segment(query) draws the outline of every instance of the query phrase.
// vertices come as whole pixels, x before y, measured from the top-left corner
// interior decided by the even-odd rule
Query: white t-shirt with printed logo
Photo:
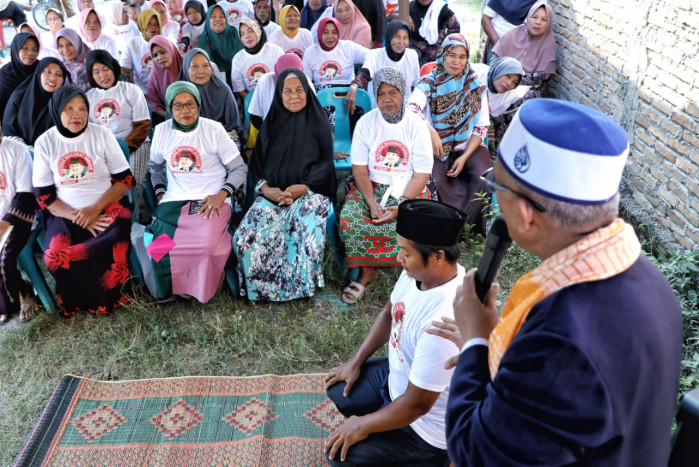
[[[93,88],[87,92],[90,107],[89,112],[89,121],[104,127],[111,131],[116,137],[124,140],[133,130],[133,123],[150,119],[146,100],[139,87],[131,83],[118,81],[116,85],[108,89]]]
[[[268,41],[279,46],[285,51],[283,52],[294,52],[301,57],[303,57],[307,48],[313,45],[313,39],[310,32],[306,29],[300,27],[297,34],[293,39],[286,36],[280,26],[280,29],[272,33]]]
[[[32,159],[28,147],[21,143],[5,138],[0,143],[0,217],[8,212],[11,206],[15,194],[22,192],[33,193],[32,178]]]
[[[419,72],[420,68],[417,53],[414,49],[407,48],[398,62],[391,61],[383,47],[379,49],[373,49],[368,52],[363,65],[370,72],[370,76],[373,78],[379,69],[385,67],[390,66],[398,68],[401,72],[405,81],[405,87],[404,102],[407,103],[413,89],[417,84],[420,78]],[[373,87],[373,80],[368,83],[367,91],[370,95],[373,108],[377,105],[374,94]]]
[[[457,274],[455,278],[440,286],[424,291],[420,290],[416,281],[403,271],[391,294],[392,312],[392,323],[388,349],[389,369],[388,383],[390,396],[394,400],[405,393],[409,382],[424,390],[441,393],[428,413],[415,420],[410,426],[426,442],[440,449],[446,449],[445,416],[450,382],[453,371],[444,369],[444,362],[461,351],[454,343],[445,339],[425,332],[431,325],[432,320],[441,321],[442,317],[454,318],[453,303],[457,288],[464,282],[465,270],[461,265],[457,265]]]
[[[487,6],[484,7],[483,14],[488,16],[492,18],[492,25],[499,37],[501,37],[510,30],[517,26],[513,24],[508,21],[502,16],[492,9]]]
[[[268,41],[256,55],[252,55],[243,49],[237,52],[232,61],[231,76],[233,92],[248,91],[255,89],[262,76],[267,73],[272,72],[277,61],[284,53],[280,47]]]
[[[128,43],[131,39],[140,35],[138,28],[134,22],[128,21],[125,25],[119,25],[111,24],[109,28],[107,28],[106,34],[113,38],[115,41],[120,55],[114,58],[119,59],[126,51]]]
[[[222,0],[217,3],[217,5],[221,6],[226,13],[227,21],[230,26],[237,28],[239,27],[240,21],[243,17],[254,18],[254,8],[252,4],[249,0],[238,0],[234,2],[230,2],[226,0]]]
[[[369,50],[351,41],[340,40],[337,46],[333,49],[329,51],[323,50],[318,43],[309,47],[303,58],[304,73],[313,81],[315,87],[331,85],[349,85],[355,76],[354,69],[354,64],[363,64]]]
[[[115,40],[115,39],[105,34],[101,34],[95,42],[88,42],[86,39],[85,42],[91,50],[104,50],[108,52],[114,58],[118,60],[120,56],[119,46]]]
[[[269,23],[265,26],[262,28],[265,30],[266,36],[268,40],[275,31],[281,30],[281,26],[280,26],[276,23],[273,21],[269,21]]]
[[[148,80],[153,64],[147,40],[146,42],[141,35],[133,38],[129,41],[125,52],[120,58],[119,63],[121,67],[133,70],[133,75],[134,83],[141,89],[144,94],[147,93]]]
[[[418,116],[406,109],[402,120],[396,124],[391,124],[385,121],[378,109],[373,109],[365,115],[358,121],[352,138],[351,155],[351,164],[368,166],[369,178],[375,183],[391,185],[394,177],[403,177],[414,172],[431,174],[434,160],[429,130],[424,121]]]
[[[57,128],[53,127],[39,137],[35,144],[34,168],[32,180],[35,187],[55,185],[59,199],[77,210],[92,205],[112,186],[111,175],[121,173],[130,168],[125,156],[114,135],[108,130],[92,123],[88,123],[86,130],[75,138],[66,138],[58,132]]]
[[[224,166],[240,156],[236,145],[227,134],[221,123],[200,116],[197,127],[193,131],[185,132],[174,129],[170,119],[156,126],[153,137],[150,152],[150,160],[156,164],[166,163],[167,189],[161,202],[195,200],[200,200],[210,195],[217,194],[224,185],[227,172]]]

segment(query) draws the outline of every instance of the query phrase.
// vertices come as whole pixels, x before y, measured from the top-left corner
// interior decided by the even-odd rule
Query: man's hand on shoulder
[[[345,461],[349,447],[367,438],[368,434],[363,428],[363,417],[355,416],[351,416],[328,438],[325,444],[325,452],[329,452],[329,458],[334,459],[339,449],[340,453],[340,460]]]

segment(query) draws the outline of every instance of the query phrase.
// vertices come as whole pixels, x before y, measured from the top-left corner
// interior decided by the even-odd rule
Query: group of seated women
[[[12,41],[10,62],[0,69],[0,106],[4,138],[0,146],[4,216],[0,223],[0,306],[0,323],[19,310],[21,319],[31,318],[36,307],[30,288],[16,272],[16,260],[31,231],[35,207],[32,190],[43,213],[45,264],[56,280],[57,295],[67,316],[79,311],[110,313],[126,300],[122,287],[130,273],[127,259],[135,200],[138,220],[147,226],[145,240],[158,296],[185,295],[206,303],[222,284],[226,270],[237,272],[240,294],[251,300],[283,301],[312,296],[324,283],[322,269],[328,216],[337,195],[338,178],[334,166],[332,117],[314,94],[328,86],[345,86],[347,111],[354,114],[358,88],[370,92],[372,105],[355,124],[350,157],[352,170],[339,211],[339,227],[348,266],[361,271],[340,296],[347,303],[356,303],[378,276],[377,268],[398,266],[395,221],[398,203],[410,198],[436,198],[465,212],[474,232],[485,233],[482,174],[492,164],[486,143],[496,144],[516,109],[526,99],[540,96],[543,84],[556,71],[551,8],[542,1],[531,5],[523,23],[498,38],[489,64],[470,64],[470,47],[463,36],[439,25],[451,14],[445,4],[419,3],[416,9],[439,17],[417,23],[411,7],[412,26],[395,19],[385,26],[384,46],[376,48],[352,1],[310,2],[301,12],[291,3],[276,12],[266,0],[255,1],[252,18],[231,16],[232,1],[205,7],[197,0],[181,4],[154,0],[137,17],[138,35],[131,35],[125,8],[115,8],[111,30],[131,39],[117,51],[101,32],[108,22],[92,7],[81,10],[80,32],[64,27],[50,30],[57,53],[44,53],[41,38],[26,24]],[[438,25],[435,67],[419,75],[426,49],[414,48],[414,30],[425,31]],[[251,92],[249,129],[242,128],[239,102]],[[246,179],[257,197],[245,213],[242,198]],[[157,206],[152,213],[143,202],[146,189],[155,193]],[[231,220],[235,211],[245,215],[236,227]],[[247,146],[248,167],[239,150]],[[314,34],[300,24],[315,26]],[[151,186],[144,186],[149,171]],[[31,148],[34,162],[27,164]]]

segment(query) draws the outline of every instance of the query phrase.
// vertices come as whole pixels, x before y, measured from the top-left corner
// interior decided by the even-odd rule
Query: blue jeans
[[[338,452],[335,459],[328,459],[331,466],[373,466],[382,467],[395,465],[403,467],[412,466],[440,466],[449,464],[446,450],[442,450],[427,443],[409,425],[396,430],[371,434],[364,440],[350,447],[344,462],[340,461]],[[375,412],[391,403],[388,387],[389,366],[387,358],[370,358],[363,365],[358,379],[354,384],[348,398],[342,394],[347,383],[343,382],[334,385],[328,389],[327,394],[346,418],[355,415],[360,416]]]

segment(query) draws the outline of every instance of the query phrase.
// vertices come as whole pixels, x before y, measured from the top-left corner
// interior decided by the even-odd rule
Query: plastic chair
[[[682,397],[679,409],[676,416],[677,428],[673,436],[672,449],[668,466],[675,467],[692,466],[696,465],[699,454],[699,425],[699,389],[695,389],[687,393]]]
[[[20,270],[24,271],[28,277],[37,295],[45,309],[49,312],[56,313],[61,309],[53,294],[41,270],[38,262],[35,253],[40,245],[40,235],[43,234],[43,227],[39,226],[32,231],[26,246],[18,255],[17,264]]]
[[[351,140],[349,114],[344,105],[344,100],[350,87],[332,87],[318,91],[317,98],[323,107],[335,107],[334,152],[351,152]],[[372,108],[371,101],[369,94],[362,89],[357,89],[356,106],[362,109],[366,115]],[[334,161],[336,170],[351,170],[351,163],[349,158]]]
[[[436,62],[430,62],[425,64],[420,68],[419,75],[422,76],[429,74],[436,65]]]

